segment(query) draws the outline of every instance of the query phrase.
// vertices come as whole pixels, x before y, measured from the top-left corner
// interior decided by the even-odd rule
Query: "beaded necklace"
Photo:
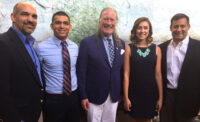
[[[140,56],[144,58],[149,55],[150,51],[151,50],[147,47],[145,51],[143,53],[142,50],[137,47],[137,52],[139,55]]]
[[[147,46],[144,52],[141,50],[139,46],[135,46],[137,47],[137,51],[135,51],[139,54],[138,55],[144,58],[148,56],[150,52],[150,48],[149,50],[150,45],[149,47],[147,43]]]

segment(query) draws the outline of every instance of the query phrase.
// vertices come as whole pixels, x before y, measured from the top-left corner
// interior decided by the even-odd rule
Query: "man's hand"
[[[81,102],[81,104],[84,110],[88,111],[90,104],[89,106],[89,102],[88,99],[83,99]]]

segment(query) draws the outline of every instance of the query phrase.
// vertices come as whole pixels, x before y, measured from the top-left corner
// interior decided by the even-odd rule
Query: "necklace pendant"
[[[145,52],[142,52],[142,50],[138,48],[137,51],[137,52],[139,55],[140,56],[144,58],[149,55],[150,51],[150,49],[148,48],[146,48]]]

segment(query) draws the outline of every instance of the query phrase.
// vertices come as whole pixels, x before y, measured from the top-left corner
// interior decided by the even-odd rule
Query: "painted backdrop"
[[[148,17],[152,23],[153,27],[153,36],[155,41],[164,41],[172,37],[169,30],[170,20],[173,15],[181,12],[186,14],[190,17],[190,21],[191,25],[190,34],[193,38],[200,39],[200,9],[198,0],[27,0],[36,7],[38,14],[38,24],[36,29],[33,35],[37,41],[41,41],[51,36],[52,36],[52,32],[50,28],[51,18],[53,13],[59,10],[62,10],[68,13],[71,19],[71,23],[73,28],[69,35],[70,39],[78,43],[81,39],[94,33],[96,29],[100,12],[103,8],[108,6],[112,7],[116,9],[118,13],[118,22],[117,31],[120,37],[126,41],[129,41],[130,31],[133,25],[134,21],[138,18],[143,16]],[[12,11],[14,5],[18,2],[23,0],[0,0],[0,33],[7,31],[11,24],[10,15]]]

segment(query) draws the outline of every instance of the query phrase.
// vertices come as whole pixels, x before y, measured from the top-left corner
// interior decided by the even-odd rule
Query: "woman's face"
[[[149,34],[149,27],[150,29],[149,24],[147,21],[142,21],[139,25],[136,30],[136,35],[139,40],[146,40]]]

